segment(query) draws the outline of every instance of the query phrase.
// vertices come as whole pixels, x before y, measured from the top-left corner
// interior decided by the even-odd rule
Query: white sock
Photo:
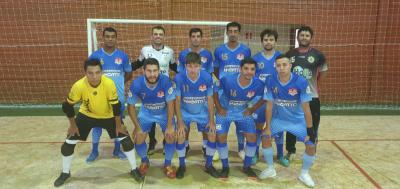
[[[135,150],[133,149],[127,152],[123,152],[127,157],[128,160],[131,166],[132,170],[136,169],[137,168],[135,154]]]
[[[62,155],[62,170],[63,168],[62,172],[64,173],[68,173],[69,175],[71,166],[72,163],[73,155],[67,156]]]

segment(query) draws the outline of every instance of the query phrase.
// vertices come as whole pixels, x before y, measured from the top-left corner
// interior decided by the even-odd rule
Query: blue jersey
[[[309,87],[306,79],[302,77],[292,73],[290,80],[286,84],[282,84],[279,80],[277,74],[267,77],[265,83],[264,100],[271,101],[273,102],[272,119],[278,119],[288,121],[292,123],[304,122],[304,112],[302,108],[302,103],[311,101],[311,91]]]
[[[127,54],[121,50],[116,48],[114,52],[110,54],[106,52],[103,48],[101,48],[90,55],[89,59],[97,59],[101,62],[104,75],[105,75],[112,79],[116,85],[119,98],[119,100],[123,103],[125,102],[124,97],[124,84],[125,72],[132,72],[132,70],[131,63]]]
[[[128,104],[135,105],[140,98],[142,105],[139,112],[138,117],[146,116],[150,117],[157,116],[167,119],[167,102],[175,99],[175,95],[174,90],[172,86],[172,83],[168,77],[164,75],[160,74],[159,77],[160,77],[157,83],[154,87],[149,87],[146,82],[145,75],[140,76],[133,81],[130,87],[129,97],[128,100]]]
[[[275,51],[274,55],[271,57],[267,58],[262,50],[255,55],[254,54],[253,58],[257,63],[256,77],[263,81],[264,82],[266,77],[269,75],[271,75],[276,72],[275,65],[275,61],[276,57],[280,55],[282,53],[278,51]]]
[[[209,117],[208,108],[208,97],[213,95],[213,81],[211,76],[208,72],[204,71],[200,71],[199,77],[194,81],[191,80],[186,72],[180,72],[174,79],[176,86],[176,96],[181,96],[181,111],[183,119],[187,120],[191,120],[195,118],[201,118],[197,120],[204,122],[205,121],[209,122],[208,121]]]
[[[243,117],[242,113],[243,113],[245,109],[249,106],[249,104],[254,98],[258,98],[263,95],[263,91],[264,85],[259,79],[253,78],[248,86],[240,86],[239,79],[240,73],[223,77],[220,81],[219,86],[214,88],[214,92],[218,92],[218,90],[222,90],[222,94],[219,98],[220,103],[223,108],[227,110],[227,117],[230,119],[234,119]]]
[[[239,43],[239,45],[234,49],[230,49],[227,44],[223,44],[216,48],[214,52],[215,59],[214,62],[214,67],[219,68],[219,78],[217,79],[220,79],[227,75],[231,75],[240,72],[240,62],[245,58],[251,57],[251,52],[250,48],[245,45],[241,43]]]
[[[202,67],[201,69],[211,74],[213,71],[213,58],[211,52],[206,49],[202,48],[201,47],[199,54],[201,58]],[[192,51],[190,48],[186,48],[186,49],[182,51],[179,55],[178,73],[179,72],[184,72],[185,68],[185,59],[187,54]]]

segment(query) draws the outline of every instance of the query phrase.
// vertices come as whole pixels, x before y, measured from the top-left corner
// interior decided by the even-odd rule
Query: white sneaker
[[[243,160],[245,159],[245,154],[244,150],[242,150],[238,152],[238,156]]]
[[[315,185],[315,184],[311,177],[308,173],[301,173],[299,177],[297,178],[307,186],[310,187],[314,187]]]
[[[273,168],[266,168],[264,171],[263,170],[259,176],[260,179],[264,179],[271,178],[276,176],[276,170]]]
[[[220,159],[218,151],[217,153],[214,153],[213,160],[214,161],[218,161]]]

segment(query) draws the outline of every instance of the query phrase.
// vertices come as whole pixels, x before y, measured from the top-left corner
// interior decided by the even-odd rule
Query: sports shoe
[[[311,177],[308,173],[301,173],[299,177],[298,178],[299,180],[307,186],[310,187],[314,187],[315,185],[315,184]]]
[[[219,154],[217,151],[215,154],[214,152],[213,161],[218,161],[220,159]]]
[[[289,162],[292,162],[295,158],[296,154],[294,153],[288,152],[286,156],[285,155],[285,159],[289,160]]]
[[[176,178],[181,179],[183,178],[186,171],[186,167],[184,166],[179,166],[176,172]]]
[[[226,167],[222,169],[220,173],[220,178],[228,178],[229,176],[229,167]]]
[[[127,158],[125,154],[120,150],[116,151],[114,149],[113,153],[113,157],[117,157],[121,160],[126,160]]]
[[[139,167],[139,171],[141,175],[145,176],[149,168],[150,164],[149,162],[142,162]]]
[[[243,173],[245,173],[249,179],[257,179],[257,176],[253,169],[251,167],[247,167],[242,169]]]
[[[58,187],[64,184],[65,182],[71,175],[70,173],[64,173],[62,172],[59,177],[55,180],[54,185],[56,187]]]
[[[245,152],[246,151],[242,150],[238,152],[238,156],[243,160],[245,159]]]
[[[220,175],[216,169],[211,165],[212,166],[207,167],[206,165],[205,168],[205,172],[212,176],[212,177],[216,178],[220,178]]]
[[[155,147],[157,143],[157,140],[153,140],[155,141],[150,141],[149,143],[149,147],[147,153],[149,155],[153,155],[155,152]]]
[[[175,178],[176,178],[176,173],[175,169],[171,166],[168,166],[164,167],[164,172],[167,177],[172,179]]]
[[[139,183],[143,182],[144,180],[144,176],[140,173],[139,169],[135,168],[137,169],[131,170],[130,175]]]
[[[273,168],[265,168],[267,169],[263,170],[259,176],[260,179],[264,179],[271,178],[276,176],[276,170]]]
[[[98,158],[99,154],[98,152],[94,151],[92,151],[90,155],[88,157],[87,156],[86,163],[92,163],[93,162]]]
[[[256,154],[252,159],[252,160],[251,164],[254,165],[258,162],[259,158]]]
[[[290,163],[289,160],[283,157],[280,157],[278,160],[279,164],[280,164],[285,167],[288,167]]]

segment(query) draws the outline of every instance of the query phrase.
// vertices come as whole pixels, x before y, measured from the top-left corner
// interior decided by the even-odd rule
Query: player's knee
[[[74,153],[74,149],[76,145],[77,144],[70,144],[66,142],[64,142],[64,143],[61,147],[61,151],[62,155],[67,156],[69,156],[73,154]]]
[[[130,137],[128,136],[126,137],[120,141],[121,144],[123,149],[125,152],[130,151],[134,148],[134,145]]]

